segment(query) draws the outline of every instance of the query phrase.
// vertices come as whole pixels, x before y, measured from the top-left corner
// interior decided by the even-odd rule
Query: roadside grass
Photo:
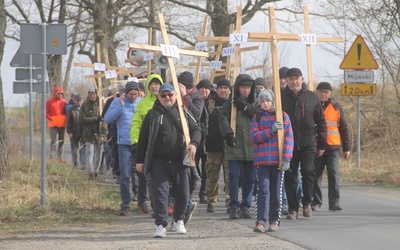
[[[40,203],[41,199],[40,193],[41,173],[41,169],[40,162],[30,161],[26,153],[21,152],[16,145],[19,142],[11,142],[10,173],[10,178],[0,181],[0,232],[7,233],[42,229],[55,228],[62,225],[70,225],[86,223],[90,224],[95,223],[108,223],[116,219],[118,215],[120,201],[119,188],[114,185],[107,185],[99,181],[91,181],[87,179],[83,173],[69,165],[58,163],[52,163],[48,161],[46,165],[46,204],[43,208]]]

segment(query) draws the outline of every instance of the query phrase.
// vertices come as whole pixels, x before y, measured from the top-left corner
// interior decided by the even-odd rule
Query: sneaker
[[[183,220],[177,220],[179,221],[173,222],[172,226],[172,230],[179,234],[186,234],[186,231]]]
[[[192,203],[188,206],[186,211],[184,220],[183,220],[185,225],[190,222],[190,221],[195,209],[196,209],[197,205],[197,203],[195,202],[190,202]]]
[[[61,158],[58,160],[62,163],[66,163],[66,160],[62,158]]]
[[[143,214],[147,214],[149,213],[148,208],[146,203],[141,203],[143,204],[138,204],[139,213]]]
[[[309,204],[303,204],[303,216],[306,217],[310,217],[312,216],[312,212],[311,205]]]
[[[240,218],[248,219],[252,219],[252,217],[248,209],[240,209]]]
[[[166,230],[162,225],[159,225],[159,227],[158,225],[155,233],[154,236],[156,238],[164,238],[166,235]]]
[[[232,208],[230,209],[229,218],[232,219],[238,219],[240,218],[239,214],[239,212],[240,214],[239,209]]]
[[[321,205],[320,204],[316,204],[311,206],[312,211],[319,211],[321,209]]]
[[[330,206],[329,209],[331,211],[340,211],[343,209],[339,206]]]
[[[169,205],[168,208],[168,216],[172,216],[174,212],[174,206],[173,205]]]
[[[286,205],[282,205],[282,215],[288,215],[289,214],[288,210],[288,206]]]
[[[214,205],[212,204],[208,204],[207,207],[207,212],[210,213],[214,213],[215,212]]]
[[[231,213],[231,208],[228,207],[226,213],[229,214]]]
[[[260,224],[262,223],[256,223],[258,224],[254,227],[253,232],[264,233],[265,233],[265,229],[264,225]]]
[[[201,196],[203,197],[200,197],[199,202],[201,204],[208,204],[207,198],[205,196]]]
[[[269,229],[268,227],[268,232],[274,232],[278,231],[279,227],[277,224],[270,224]]]
[[[287,219],[290,220],[296,220],[298,217],[298,213],[295,211],[290,211],[288,215],[287,214]]]
[[[86,166],[84,165],[82,165],[81,168],[81,170],[86,170]]]
[[[129,209],[126,207],[123,208],[122,207],[119,213],[120,216],[128,216],[129,214]]]

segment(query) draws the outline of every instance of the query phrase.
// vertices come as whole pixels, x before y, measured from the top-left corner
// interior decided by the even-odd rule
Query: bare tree
[[[62,0],[56,1],[57,0],[45,1],[35,0],[34,3],[26,2],[22,1],[12,0],[11,4],[5,8],[5,15],[11,20],[11,24],[7,29],[6,37],[19,41],[19,25],[22,23],[38,23],[36,22],[52,24],[53,23],[64,23],[66,15],[66,0]],[[51,66],[48,70],[48,78],[51,85],[60,85],[63,83],[62,78],[62,55],[47,55],[48,59],[50,60]]]
[[[7,139],[7,133],[6,124],[4,103],[3,96],[3,85],[1,75],[0,76],[0,151],[2,152],[0,155],[0,180],[5,178],[8,176],[9,172],[8,146]],[[0,0],[0,66],[2,63],[4,53],[5,43],[5,35],[4,37],[6,26],[6,18],[4,8],[4,0]]]

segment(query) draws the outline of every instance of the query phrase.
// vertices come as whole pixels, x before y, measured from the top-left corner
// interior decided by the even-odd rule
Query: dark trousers
[[[331,152],[327,152],[322,156],[315,159],[315,179],[313,197],[313,205],[322,205],[322,197],[321,184],[324,170],[326,165],[328,181],[328,193],[329,207],[338,206],[340,205],[339,177],[338,167],[339,165],[339,150],[335,150]]]
[[[311,205],[313,194],[313,187],[315,172],[314,160],[316,152],[316,147],[310,146],[312,147],[307,147],[301,150],[294,150],[292,159],[290,163],[290,168],[285,174],[285,184],[288,203],[289,207],[289,211],[298,211],[299,207],[299,202],[297,198],[298,172],[299,163],[301,163],[301,171],[302,179],[303,195],[302,203],[307,205]]]
[[[113,158],[113,162],[112,171],[114,175],[120,176],[119,162],[118,147],[117,141],[112,140],[108,143],[110,143],[112,158]]]
[[[165,227],[168,225],[168,199],[170,188],[170,183],[172,184],[172,188],[174,191],[174,214],[173,216],[175,220],[184,220],[186,209],[189,198],[189,186],[190,170],[188,166],[183,166],[181,161],[168,161],[154,158],[151,167],[151,177],[153,189],[153,209],[156,226],[161,225]]]
[[[206,179],[206,172],[205,165],[206,167],[207,155],[205,154],[200,155],[202,156],[196,156],[196,165],[200,167],[201,172],[200,177],[201,175],[201,184],[199,192],[199,198],[207,196],[206,195],[205,191]],[[201,161],[201,166],[200,164]]]
[[[50,134],[50,139],[51,137],[50,146],[51,151],[50,155],[50,159],[60,159],[62,158],[64,142],[65,126],[64,128],[56,127],[51,127],[49,128]]]

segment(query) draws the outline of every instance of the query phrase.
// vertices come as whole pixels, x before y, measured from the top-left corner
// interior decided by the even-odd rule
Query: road
[[[389,189],[363,184],[345,183],[341,185],[341,205],[344,211],[332,212],[328,210],[327,204],[323,205],[321,210],[314,213],[313,217],[309,218],[303,218],[301,209],[299,212],[299,219],[295,221],[290,221],[283,217],[281,221],[281,226],[278,232],[269,233],[265,240],[270,236],[299,248],[310,249],[350,249],[355,250],[360,249],[400,249],[400,189]],[[229,220],[224,206],[225,200],[221,193],[221,198],[216,207],[216,213],[212,214],[206,213],[206,204],[199,205],[193,217],[193,221],[189,227],[190,230],[201,232],[205,230],[213,230],[202,227],[197,228],[197,224],[201,222],[205,216],[211,221],[222,224],[240,225],[245,227],[244,232],[252,234],[252,229],[255,223],[255,219],[247,220],[243,219],[233,220]],[[67,142],[64,149],[64,155],[66,159],[70,159],[69,146]],[[323,183],[323,194],[325,199],[327,199],[327,192],[326,183]],[[148,223],[153,224],[151,218]],[[254,207],[251,211],[254,216]],[[221,191],[224,184],[221,183]],[[25,145],[29,145],[29,141]],[[228,234],[225,239],[228,239]]]

